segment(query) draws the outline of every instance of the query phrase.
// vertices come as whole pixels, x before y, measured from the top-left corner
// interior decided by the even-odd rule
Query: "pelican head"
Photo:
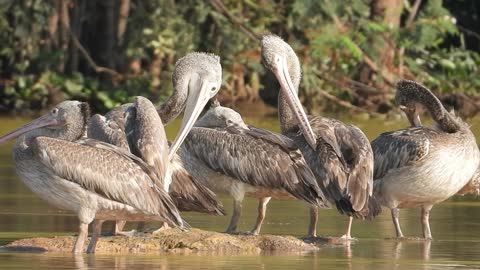
[[[413,127],[421,127],[422,125],[418,110],[417,106],[414,105],[412,106],[399,105],[399,107],[405,114],[412,128]]]
[[[417,127],[421,125],[419,114],[425,107],[436,121],[443,119],[448,112],[446,111],[441,102],[428,88],[414,81],[408,80],[399,80],[396,85],[396,89],[395,102],[403,112],[404,111],[411,125]]]
[[[312,148],[316,149],[316,137],[311,127],[305,112],[298,97],[298,91],[301,75],[300,64],[298,58],[290,45],[277,36],[273,35],[265,35],[261,41],[261,50],[262,60],[266,68],[274,74],[280,85],[281,91],[285,95],[287,102],[299,124],[299,126],[306,140]]]
[[[238,126],[242,128],[248,129],[248,126],[244,122],[240,114],[233,109],[221,106],[217,100],[215,100],[209,109],[195,124],[196,127],[219,128],[224,128],[228,126],[234,125]]]
[[[31,132],[35,132],[34,135],[39,136],[46,136],[55,137],[66,140],[73,141],[79,138],[84,134],[87,122],[90,116],[90,110],[87,103],[76,101],[65,101],[52,108],[48,113],[17,129],[5,135],[0,137],[0,144],[3,144],[24,134]]]
[[[175,101],[177,108],[182,108],[178,111],[185,110],[181,128],[177,136],[170,149],[169,156],[171,160],[202,111],[208,100],[215,96],[218,92],[221,86],[222,80],[222,72],[220,62],[220,58],[216,55],[204,53],[191,53],[178,60],[176,64],[172,79],[173,79],[174,91],[172,97]],[[170,104],[167,100],[166,104]]]

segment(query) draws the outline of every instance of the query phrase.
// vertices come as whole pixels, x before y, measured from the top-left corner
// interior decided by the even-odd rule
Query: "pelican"
[[[424,239],[429,241],[432,237],[429,221],[429,212],[434,205],[443,201],[456,194],[471,180],[479,165],[480,155],[475,138],[468,125],[459,118],[446,110],[436,96],[427,88],[413,81],[402,80],[397,83],[396,102],[404,111],[410,111],[407,115],[412,127],[382,134],[372,142],[375,160],[374,177],[374,195],[382,205],[391,209],[392,218],[398,239],[404,237],[399,224],[399,212],[401,208],[421,207],[421,221]],[[416,108],[421,106],[425,107],[437,124],[433,127],[422,127]]]
[[[158,174],[168,174],[159,185],[170,194],[180,211],[196,211],[219,215],[224,214],[223,207],[214,194],[186,172],[176,152],[171,152],[170,160],[163,148],[165,146],[160,139],[165,137],[162,123],[167,124],[176,117],[189,104],[194,104],[198,98],[192,93],[208,93],[207,97],[201,97],[201,101],[192,116],[196,119],[207,101],[217,93],[221,85],[221,69],[219,58],[213,54],[199,53],[190,53],[176,62],[172,78],[174,89],[172,95],[165,103],[155,110],[146,111],[146,109],[133,106],[132,104],[125,104],[112,110],[104,116],[94,115],[91,120],[87,132],[87,137],[92,138],[118,146],[138,156],[154,168]],[[132,232],[121,232],[124,222],[119,222],[114,230],[114,234],[121,234],[130,235]],[[145,111],[142,115],[145,119],[140,122],[136,114],[139,109]],[[167,172],[162,171],[165,163],[169,164]],[[178,145],[173,144],[170,151],[176,151]],[[194,120],[187,125],[193,125]]]
[[[217,193],[228,194],[233,198],[233,213],[229,224],[226,230],[227,233],[236,233],[241,213],[242,203],[245,196],[259,198],[259,204],[257,221],[254,227],[249,233],[258,236],[265,216],[266,206],[271,197],[278,199],[297,198],[312,204],[322,206],[325,199],[319,188],[311,171],[306,164],[300,152],[287,137],[264,130],[247,126],[237,112],[214,103],[204,116],[197,121],[187,137],[179,152],[188,172],[196,177],[205,185]]]
[[[404,105],[400,106],[400,108],[406,115],[411,127],[422,127],[422,125],[417,106],[417,102]],[[478,196],[480,193],[480,166],[476,171],[472,178],[457,194],[462,196],[468,194],[475,194]],[[454,114],[453,110],[449,113]]]
[[[305,115],[302,106],[293,107],[291,103],[298,99],[297,95],[301,77],[301,69],[299,60],[294,51],[288,44],[279,37],[274,35],[265,35],[261,41],[262,59],[266,68],[274,74],[280,85],[280,92],[278,97],[279,117],[282,133],[293,140],[303,153],[305,159],[315,175],[318,184],[329,202],[337,207],[340,213],[350,216],[347,231],[343,237],[351,240],[351,229],[352,217],[359,218],[372,218],[380,212],[379,204],[372,198],[373,180],[373,153],[368,139],[360,129],[352,125],[348,125],[334,119],[317,116],[309,116],[308,121],[301,123],[306,118],[298,116]],[[311,206],[311,220],[308,231],[308,237],[316,237],[316,226],[318,218],[318,207]]]
[[[181,228],[185,226],[173,202],[167,193],[155,184],[164,175],[158,175],[142,160],[117,147],[90,139],[78,140],[84,134],[89,116],[89,104],[73,101],[65,101],[53,108],[49,113],[26,125],[1,137],[0,144],[18,137],[13,152],[17,173],[24,183],[41,198],[55,206],[75,213],[80,220],[79,233],[73,248],[74,253],[82,252],[88,232],[88,224],[94,221],[92,238],[87,249],[87,253],[93,253],[101,230],[101,226],[104,220],[122,219],[135,221],[156,220],[169,223]],[[143,100],[137,99],[136,103]]]

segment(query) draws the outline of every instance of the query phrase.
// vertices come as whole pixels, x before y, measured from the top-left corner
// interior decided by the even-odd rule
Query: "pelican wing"
[[[108,113],[105,117],[98,114],[92,116],[89,122],[87,130],[87,137],[108,143],[122,148],[130,152],[129,146],[125,132],[125,106],[121,106],[114,109]]]
[[[373,152],[369,141],[365,134],[358,128],[352,125],[346,125],[338,121],[335,129],[335,133],[344,159],[348,167],[348,175],[346,187],[346,193],[349,197],[354,211],[354,216],[358,218],[363,218],[365,217],[372,218],[380,214],[381,208],[378,202],[372,197],[373,189],[373,175],[374,165]]]
[[[390,132],[384,133],[371,142],[371,144],[374,154],[374,179],[379,179],[383,177],[391,170],[403,167],[422,160],[428,153],[430,143],[429,138],[435,131],[431,129],[420,127],[416,128],[411,128]]]
[[[129,138],[132,153],[139,157],[154,169],[160,180],[161,181],[156,183],[163,187],[168,164],[168,154],[169,150],[168,143],[163,125],[154,105],[147,99],[143,97],[136,97],[134,102],[135,114],[131,119],[136,119],[133,121],[129,120],[126,125],[127,134],[131,134]]]
[[[178,226],[182,226],[182,220],[174,204],[169,195],[157,186],[152,178],[156,175],[151,172],[147,164],[120,148],[98,141],[87,139],[76,143],[45,137],[39,137],[34,140],[32,148],[41,162],[61,178],[75,183],[88,190],[106,198],[132,206],[147,214],[161,216],[165,221]]]
[[[238,127],[231,126],[225,129],[194,128],[187,137],[184,146],[189,153],[205,163],[211,169],[251,185],[278,189],[283,188],[297,198],[304,200],[310,203],[323,205],[324,197],[315,180],[314,176],[303,158],[301,153],[288,138],[261,129],[245,129]]]
[[[317,178],[318,184],[327,197],[330,202],[334,204],[341,213],[360,218],[378,214],[380,208],[372,200],[372,211],[369,215],[367,210],[372,193],[373,185],[372,181],[373,167],[373,157],[369,142],[363,133],[357,128],[350,125],[346,125],[341,122],[334,119],[319,117],[309,117],[312,128],[317,137],[317,149],[312,149],[301,134],[296,134],[292,136],[295,142],[301,149],[307,162]]]
[[[182,162],[176,153],[170,165],[172,170],[172,182],[169,188],[169,193],[175,204],[180,211],[193,211],[206,213],[216,215],[225,215],[225,211],[222,204],[214,193],[197,180],[197,179],[188,173],[184,167]]]

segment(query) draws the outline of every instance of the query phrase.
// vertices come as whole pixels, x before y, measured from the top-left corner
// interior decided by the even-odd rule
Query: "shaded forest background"
[[[131,96],[142,95],[161,103],[171,92],[171,73],[176,60],[190,51],[208,51],[220,55],[224,73],[224,83],[219,99],[232,107],[264,103],[275,105],[278,88],[271,76],[264,71],[260,60],[258,39],[264,33],[275,33],[290,43],[300,57],[303,73],[300,95],[306,108],[313,113],[323,110],[378,113],[386,113],[393,107],[394,83],[398,78],[415,79],[425,84],[442,97],[443,101],[469,116],[476,114],[480,107],[480,34],[479,1],[471,0],[296,0],[204,0],[32,0],[16,1],[0,0],[0,113],[26,113],[48,107],[64,99],[78,99],[88,101],[100,112],[131,100]]]

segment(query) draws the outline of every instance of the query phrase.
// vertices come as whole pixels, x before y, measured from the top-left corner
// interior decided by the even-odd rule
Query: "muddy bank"
[[[97,245],[96,253],[178,253],[182,254],[199,253],[225,254],[238,253],[259,253],[265,251],[270,252],[274,251],[287,252],[302,252],[319,250],[317,246],[303,241],[292,236],[260,235],[261,236],[239,235],[231,235],[222,233],[193,229],[187,232],[182,232],[175,229],[170,229],[154,235],[147,233],[139,233],[132,237],[125,237],[121,236],[111,237],[101,237]],[[17,240],[1,248],[4,251],[39,252],[71,252],[75,238],[74,236],[60,236],[51,238],[34,238]]]

